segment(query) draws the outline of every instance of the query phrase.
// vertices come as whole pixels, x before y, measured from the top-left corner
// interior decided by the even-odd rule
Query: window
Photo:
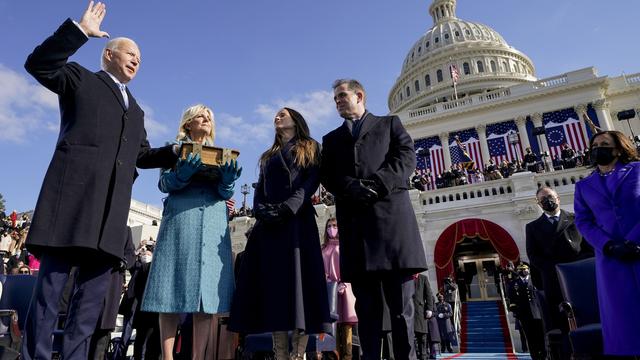
[[[478,72],[483,73],[484,71],[484,65],[482,61],[477,61],[477,64]]]
[[[461,36],[460,35],[459,31],[455,31],[455,36],[457,37]]]
[[[463,63],[463,71],[465,75],[469,75],[470,73],[470,67],[468,62],[464,62],[466,63]]]
[[[504,72],[509,72],[509,70],[510,70],[508,65],[506,61],[503,61],[503,66]]]
[[[418,93],[420,91],[420,87],[419,82],[418,80],[415,80],[414,83],[415,92]]]
[[[404,100],[403,99],[403,95],[401,91],[400,90],[399,96],[400,94],[400,101]]]
[[[411,95],[410,91],[410,87],[408,85],[406,88],[406,96],[408,99]]]
[[[421,51],[421,46],[419,46],[418,51],[419,54]]]
[[[440,70],[437,70],[437,80],[438,82],[442,82],[443,80],[443,75],[442,70],[438,69]]]
[[[439,41],[439,37],[436,37],[434,41],[436,42],[434,43],[438,43]]]
[[[425,77],[425,82],[426,86],[431,86],[430,74],[429,76],[428,73]]]
[[[411,56],[411,60],[415,59],[414,58],[415,52],[412,52]]]
[[[467,34],[468,36],[472,34],[471,33],[469,29],[465,29],[466,36]]]
[[[425,48],[428,48],[430,44],[430,43],[428,40],[425,45]]]
[[[496,69],[496,65],[495,61],[491,60],[490,64],[491,68],[492,73],[493,72],[494,72],[498,71]]]
[[[449,34],[447,33],[445,33],[444,37],[445,39],[449,39]]]

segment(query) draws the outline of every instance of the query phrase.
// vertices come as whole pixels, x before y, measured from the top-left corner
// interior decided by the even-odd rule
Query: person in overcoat
[[[274,351],[278,360],[289,359],[287,331],[293,331],[292,346],[294,359],[301,359],[307,344],[308,334],[330,332],[330,318],[326,283],[318,229],[311,199],[319,185],[319,144],[310,137],[307,124],[301,114],[289,107],[278,110],[274,120],[275,136],[273,146],[262,155],[260,161],[260,173],[254,196],[254,214],[257,220],[247,242],[239,274],[238,284],[233,303],[229,328],[233,331],[248,334],[272,332]]]
[[[175,169],[162,169],[158,185],[160,191],[169,195],[164,199],[163,215],[158,234],[154,255],[142,302],[141,311],[159,313],[160,330],[163,359],[172,359],[176,332],[180,319],[180,314],[193,314],[193,336],[192,353],[194,359],[203,359],[210,334],[212,314],[229,313],[235,284],[230,234],[228,227],[228,209],[225,201],[233,196],[235,182],[242,173],[235,160],[221,165],[217,178],[209,178],[202,174],[200,155],[191,153],[187,158],[179,161]],[[197,104],[186,109],[181,118],[175,143],[190,143],[213,146],[215,134],[213,111],[205,105]]]
[[[425,253],[408,191],[408,181],[415,168],[416,158],[413,142],[397,116],[375,116],[365,109],[365,90],[357,80],[340,79],[333,83],[334,98],[338,112],[345,120],[343,124],[323,137],[321,176],[323,186],[336,197],[336,216],[340,225],[341,273],[343,280],[351,282],[356,298],[356,310],[359,320],[359,333],[364,359],[378,358],[381,339],[381,320],[383,313],[382,296],[386,297],[391,311],[393,344],[396,359],[415,359],[415,350],[413,344],[413,306],[412,297],[414,290],[412,275],[427,269]]]
[[[341,281],[340,264],[340,255],[339,234],[337,220],[331,216],[325,224],[324,241],[322,247],[322,253],[326,278],[328,282],[333,282],[337,283],[337,311],[339,317],[337,321],[337,348],[340,359],[351,360],[353,357],[352,349],[353,345],[353,329],[357,324],[358,320],[355,310],[355,298],[350,283]]]
[[[544,212],[540,217],[526,225],[526,249],[530,264],[539,274],[541,278],[541,283],[536,283],[536,278],[531,277],[537,289],[545,291],[545,306],[550,315],[551,324],[545,324],[548,329],[561,329],[566,332],[568,330],[566,318],[559,312],[559,305],[563,300],[555,267],[557,264],[572,262],[593,256],[593,249],[582,237],[575,225],[574,221],[575,215],[568,211],[560,209],[560,199],[554,189],[544,186],[538,189],[536,193],[536,201]]]
[[[413,297],[414,305],[414,328],[416,344],[416,352],[418,360],[431,359],[435,359],[437,353],[436,344],[440,342],[440,336],[436,316],[434,296],[427,276],[417,273],[414,277],[415,293]]]
[[[541,360],[545,359],[545,349],[544,332],[542,324],[540,311],[537,306],[535,295],[536,288],[533,284],[529,266],[525,264],[520,264],[517,268],[518,276],[513,282],[509,289],[509,310],[512,311],[519,322],[525,335],[530,354],[533,360]]]
[[[67,61],[90,37],[105,37],[109,35],[99,28],[106,12],[105,4],[91,2],[78,23],[68,19],[48,38],[30,54],[25,64],[26,70],[42,85],[58,95],[61,117],[60,130],[53,157],[46,173],[36,206],[27,240],[27,249],[42,261],[26,324],[26,333],[22,346],[23,359],[50,358],[52,346],[51,335],[56,323],[58,301],[71,268],[77,265],[78,275],[66,325],[62,352],[65,360],[87,359],[90,338],[96,326],[109,281],[110,271],[122,258],[133,182],[137,175],[136,168],[172,167],[177,158],[171,146],[155,149],[150,149],[144,126],[144,113],[126,86],[135,76],[140,66],[140,52],[135,42],[126,38],[118,38],[108,41],[102,53],[102,71],[92,72],[77,63]]]
[[[640,298],[640,230],[640,164],[636,148],[623,133],[616,131],[604,131],[593,136],[589,147],[592,161],[597,167],[591,174],[576,184],[574,202],[575,222],[580,232],[595,250],[598,299],[603,335],[604,353],[608,355],[633,356],[640,356],[640,345],[637,328],[640,321],[640,308],[637,303]]]
[[[454,333],[454,329],[451,318],[453,317],[453,311],[451,305],[445,301],[444,295],[438,293],[437,297],[438,301],[435,305],[435,315],[437,318],[438,328],[440,335],[441,352],[447,351],[451,352],[453,351],[451,347],[452,340],[455,335]]]

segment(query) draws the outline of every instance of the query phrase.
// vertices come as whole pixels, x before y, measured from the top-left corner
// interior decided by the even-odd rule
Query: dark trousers
[[[161,352],[160,336],[158,323],[153,326],[137,328],[136,331],[136,338],[134,344],[134,360],[156,360],[160,358]]]
[[[428,356],[427,349],[427,333],[415,332],[415,343],[416,355],[418,359],[419,360],[426,360]]]
[[[358,316],[359,337],[363,354],[362,360],[380,359],[383,323],[384,300],[388,307],[391,323],[394,358],[399,359],[405,359],[416,360],[414,345],[413,316],[414,312],[412,295],[416,291],[412,277],[402,276],[391,273],[383,274],[369,273],[361,279],[352,281],[352,286],[356,300],[355,309]]]
[[[522,316],[522,318],[519,318],[520,323],[524,331],[529,350],[532,360],[543,360],[546,358],[546,354],[544,340],[544,336],[542,324],[541,320],[533,318],[529,316]]]
[[[77,270],[74,287],[64,331],[62,354],[65,360],[88,359],[91,336],[95,331],[97,322],[102,310],[114,263],[114,258],[95,251],[70,251],[66,252],[56,251],[47,252],[42,256],[37,280],[27,316],[25,326],[25,332],[21,352],[24,360],[39,359],[50,359],[52,354],[52,333],[55,327],[59,309],[59,302],[66,282],[72,267],[76,266]]]

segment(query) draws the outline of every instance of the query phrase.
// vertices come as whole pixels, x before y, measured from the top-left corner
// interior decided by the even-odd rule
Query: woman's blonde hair
[[[189,130],[185,127],[196,117],[202,115],[208,118],[211,122],[211,132],[205,138],[205,144],[211,146],[214,144],[215,134],[215,124],[213,111],[208,107],[202,104],[198,104],[190,107],[186,109],[183,113],[178,130],[178,133],[176,137],[176,141],[182,141],[186,139],[190,135]]]
[[[319,163],[319,150],[317,142],[310,137],[310,132],[307,124],[303,116],[297,111],[287,107],[284,107],[289,113],[295,125],[295,131],[297,140],[292,149],[294,157],[295,164],[300,167],[303,168]],[[281,134],[276,131],[273,145],[260,156],[260,166],[263,166],[269,158],[273,156],[284,147],[284,145]]]

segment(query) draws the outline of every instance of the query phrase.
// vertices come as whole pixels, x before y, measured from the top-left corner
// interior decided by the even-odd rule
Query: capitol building
[[[595,67],[576,69],[549,78],[537,79],[534,62],[524,53],[513,47],[499,34],[488,25],[457,18],[456,13],[456,0],[433,0],[428,9],[433,21],[431,28],[419,36],[400,65],[400,73],[388,96],[389,113],[399,116],[415,143],[419,169],[430,169],[433,178],[459,161],[460,145],[466,149],[477,167],[481,168],[492,160],[496,162],[522,160],[525,148],[531,148],[535,154],[550,154],[543,159],[545,172],[518,172],[507,178],[427,191],[411,190],[410,194],[420,228],[428,263],[431,267],[428,274],[434,288],[441,286],[443,278],[464,271],[470,283],[469,300],[490,300],[499,298],[493,275],[497,267],[511,261],[527,260],[525,242],[525,225],[542,214],[535,202],[535,190],[544,185],[555,188],[561,199],[561,208],[573,211],[574,184],[591,172],[587,167],[555,170],[551,162],[564,142],[579,153],[586,148],[593,131],[587,119],[603,130],[619,130],[629,135],[640,134],[640,122],[637,117],[624,122],[618,119],[618,112],[630,110],[640,113],[640,73],[615,77],[600,75]],[[240,216],[230,222],[234,252],[242,251],[246,242],[244,234],[255,219]],[[318,226],[322,229],[327,218],[336,214],[332,206],[316,205]],[[144,227],[144,236],[153,236],[154,226],[130,220],[130,224]],[[153,219],[160,217],[158,209],[153,209]],[[136,204],[138,215],[142,204]]]

